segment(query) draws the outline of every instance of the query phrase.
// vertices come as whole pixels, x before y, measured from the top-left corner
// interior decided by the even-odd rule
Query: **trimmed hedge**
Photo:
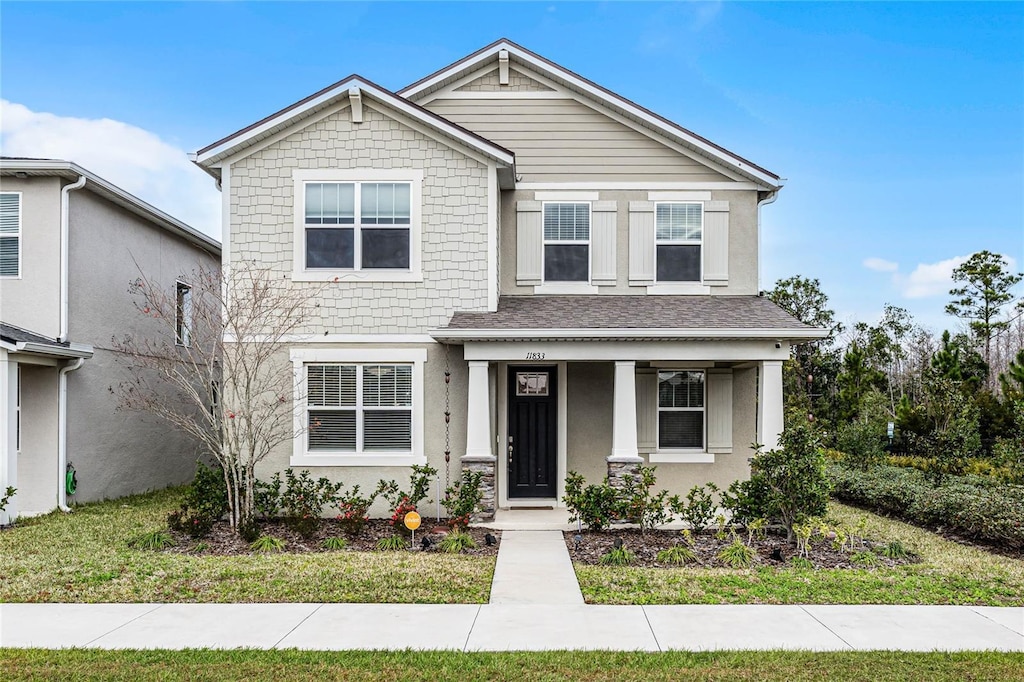
[[[1024,486],[987,484],[975,477],[957,477],[937,488],[926,481],[922,473],[914,469],[885,466],[875,467],[865,472],[830,464],[829,473],[834,483],[833,497],[896,516],[917,524],[949,530],[977,541],[1019,549],[1024,547]]]

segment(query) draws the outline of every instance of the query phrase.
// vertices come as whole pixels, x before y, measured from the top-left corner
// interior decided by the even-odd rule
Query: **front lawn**
[[[894,567],[802,569],[790,567],[763,567],[744,569],[687,567],[671,568],[608,567],[574,564],[585,600],[589,603],[604,604],[958,604],[1005,606],[1024,606],[1024,560],[1009,558],[947,540],[924,529],[832,502],[829,507],[829,516],[848,526],[855,526],[862,517],[868,520],[863,534],[878,541],[898,540],[920,557],[921,562]]]
[[[7,650],[0,650],[0,672],[5,680],[61,679],[69,681],[93,679],[142,681],[147,680],[310,680],[339,679],[355,681],[536,680],[572,680],[628,682],[635,680],[862,680],[928,680],[932,681],[989,680],[1019,680],[1024,655],[1016,653],[975,652],[953,653],[851,652],[668,652],[664,653],[566,652],[479,653],[399,651],[395,652],[199,651]]]
[[[151,551],[131,548],[128,542],[147,532],[166,527],[166,515],[180,503],[180,488],[77,507],[71,515],[56,513],[38,518],[21,520],[14,528],[0,531],[0,602],[379,602],[402,603],[485,603],[488,599],[495,561],[493,556],[465,556],[434,553],[337,551],[300,554],[279,553],[227,556]]]

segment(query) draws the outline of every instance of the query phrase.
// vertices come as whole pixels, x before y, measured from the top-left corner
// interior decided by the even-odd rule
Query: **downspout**
[[[57,340],[61,342],[67,342],[69,334],[69,198],[70,192],[80,189],[85,186],[87,179],[83,174],[75,183],[64,186],[61,191],[61,222],[60,275],[61,279],[60,286],[60,325]]]
[[[762,284],[762,264],[763,260],[762,241],[761,216],[761,210],[762,206],[774,203],[777,199],[779,190],[777,189],[768,194],[765,198],[758,201],[757,206],[757,230],[758,248],[757,252],[758,256],[758,266],[757,284],[759,293],[763,291]]]
[[[67,503],[66,479],[67,457],[67,374],[80,368],[84,363],[84,358],[79,358],[61,368],[59,372],[58,419],[58,507],[62,512],[72,512]]]
[[[75,183],[64,186],[61,191],[61,197],[60,304],[60,323],[58,341],[67,343],[69,334],[69,216],[70,192],[80,189],[85,186],[87,179],[82,174]],[[67,374],[80,368],[84,363],[84,358],[79,358],[59,370],[58,405],[58,508],[63,512],[72,512],[67,503],[66,481],[67,451]]]

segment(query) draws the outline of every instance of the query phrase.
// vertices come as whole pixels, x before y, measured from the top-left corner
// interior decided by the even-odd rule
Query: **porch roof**
[[[0,345],[12,352],[21,352],[50,357],[67,358],[91,358],[94,352],[92,346],[88,345],[69,342],[64,342],[6,323],[0,322]]]
[[[811,340],[825,337],[828,332],[802,323],[767,298],[756,296],[551,295],[547,296],[501,296],[495,312],[455,312],[447,327],[432,331],[432,337],[442,341],[464,341],[530,339],[578,339],[601,340],[640,339],[762,339]]]

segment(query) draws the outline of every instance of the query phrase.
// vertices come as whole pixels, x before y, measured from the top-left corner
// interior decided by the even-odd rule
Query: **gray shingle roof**
[[[0,338],[10,343],[17,343],[21,342],[48,345],[61,348],[69,348],[70,344],[66,342],[60,342],[53,338],[47,337],[16,326],[0,322]]]
[[[87,358],[92,357],[94,351],[92,346],[69,342],[65,342],[33,332],[11,324],[0,322],[0,341],[16,346],[21,350],[46,357],[69,358]]]
[[[767,298],[756,296],[695,296],[568,295],[564,296],[500,296],[497,312],[455,312],[446,330],[592,330],[612,329],[705,330],[772,330],[783,335],[787,332],[810,333],[813,328],[799,321]]]

